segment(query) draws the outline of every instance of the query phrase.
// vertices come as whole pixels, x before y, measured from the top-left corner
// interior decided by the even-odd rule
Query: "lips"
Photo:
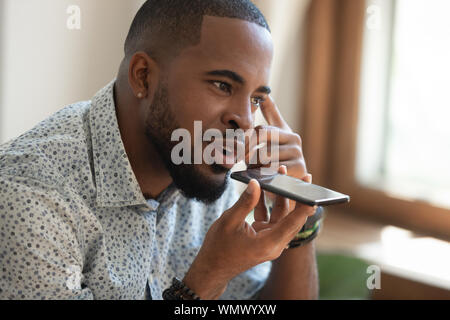
[[[222,166],[228,169],[230,169],[237,163],[244,159],[245,155],[245,147],[243,143],[236,140],[238,139],[232,140],[227,140],[226,139],[219,141],[215,141],[216,146],[215,151],[216,149],[216,155],[215,159],[217,164]]]

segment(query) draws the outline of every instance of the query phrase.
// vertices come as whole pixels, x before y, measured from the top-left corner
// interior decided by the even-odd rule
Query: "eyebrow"
[[[212,76],[219,76],[228,78],[235,82],[239,83],[240,84],[245,84],[245,82],[244,78],[235,72],[230,70],[216,70],[208,72],[205,74]],[[255,91],[257,92],[264,93],[268,95],[271,93],[271,88],[267,86],[261,86]]]

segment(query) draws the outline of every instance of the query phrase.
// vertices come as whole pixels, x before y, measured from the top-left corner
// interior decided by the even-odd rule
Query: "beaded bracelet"
[[[317,220],[319,221],[316,221],[313,227],[309,229],[302,231],[297,234],[292,241],[303,240],[309,238],[312,234],[316,232],[316,231],[320,226],[321,220]]]
[[[164,291],[162,295],[164,300],[200,300],[200,297],[193,291],[186,286],[185,283],[178,279],[179,278],[174,277],[172,280],[172,286]]]
[[[323,209],[322,207],[318,207],[315,214],[307,219],[307,221],[301,230],[288,245],[287,248],[288,249],[296,248],[307,244],[317,237],[324,217]]]
[[[297,248],[298,247],[303,246],[307,244],[316,238],[319,232],[320,228],[320,224],[321,220],[317,221],[314,229],[308,230],[302,233],[297,234],[297,236],[288,244],[287,249]],[[308,234],[307,236],[305,235]]]

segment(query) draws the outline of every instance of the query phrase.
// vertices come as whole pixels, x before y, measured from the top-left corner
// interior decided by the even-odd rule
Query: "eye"
[[[261,97],[252,97],[251,99],[251,103],[258,108],[259,108],[264,101],[265,100]]]
[[[213,84],[220,90],[227,93],[231,93],[232,91],[232,86],[229,84],[225,82],[219,81],[212,81],[211,83]]]

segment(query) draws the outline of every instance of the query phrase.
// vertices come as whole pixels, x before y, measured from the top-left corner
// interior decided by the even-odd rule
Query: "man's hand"
[[[256,126],[254,136],[250,137],[246,143],[247,148],[246,161],[248,168],[256,168],[272,165],[278,167],[285,165],[287,172],[282,171],[292,177],[311,183],[312,181],[312,175],[308,174],[302,148],[302,138],[292,130],[283,118],[272,97],[270,95],[267,100],[262,103],[261,107],[261,111],[268,124],[267,126]],[[255,148],[263,143],[269,158],[262,159],[258,156],[260,152]],[[296,207],[296,202],[290,199],[290,211]],[[264,193],[274,201],[276,196],[268,192]],[[271,150],[278,150],[272,155]],[[261,221],[266,221],[267,217]],[[270,163],[267,165],[261,163]]]
[[[261,263],[278,258],[291,240],[301,229],[306,221],[307,217],[314,214],[315,208],[301,205],[289,214],[287,206],[280,203],[279,207],[280,213],[277,220],[270,224],[270,228],[266,227],[259,230],[248,224],[245,220],[247,216],[260,202],[261,190],[259,184],[256,180],[251,180],[247,189],[233,207],[226,211],[211,227],[206,235],[204,242],[197,256],[183,281],[203,299],[217,299],[225,290],[228,282],[237,275]]]
[[[226,211],[209,229],[199,253],[185,277],[183,281],[203,299],[212,299],[219,298],[226,288],[228,282],[237,275],[263,262],[277,259],[297,233],[301,230],[308,217],[314,214],[316,208],[291,201],[283,197],[273,195],[274,206],[269,219],[265,205],[264,196],[257,180],[252,180],[247,189],[233,207]],[[311,183],[312,176],[307,171],[302,150],[302,142],[300,136],[292,131],[282,117],[272,98],[270,96],[261,107],[262,112],[269,125],[256,127],[256,136],[247,141],[247,148],[246,161],[248,165],[255,154],[256,146],[265,143],[267,150],[271,150],[272,143],[279,152],[272,154],[267,152],[269,159],[257,159],[256,164],[248,167],[261,167],[261,161],[279,167],[279,172]],[[254,209],[255,222],[250,226],[245,220],[247,215]],[[271,139],[277,135],[279,139]]]
[[[272,163],[277,162],[277,167],[284,165],[287,167],[290,176],[302,179],[306,177],[307,171],[302,149],[302,140],[299,134],[293,132],[280,113],[272,97],[270,95],[267,100],[262,103],[261,108],[262,113],[268,124],[267,126],[262,125],[255,127],[254,135],[247,143],[247,147],[246,162],[249,167],[260,167],[262,161],[267,162],[268,160]],[[261,143],[265,143],[268,153],[269,159],[256,159],[258,163],[254,164],[250,164],[250,160],[257,156],[256,149]],[[274,148],[279,151],[271,155],[270,150]],[[272,138],[278,136],[278,141]]]
[[[251,226],[257,231],[265,229],[270,228],[274,225],[280,220],[286,216],[294,210],[309,210],[310,206],[292,201],[295,203],[292,205],[290,204],[290,200],[284,197],[267,192],[271,196],[273,203],[272,211],[269,218],[267,209],[265,203],[265,198],[263,192],[254,211],[254,222]],[[287,173],[287,169],[284,165],[279,168],[278,173],[286,175]],[[311,175],[308,174],[303,180],[306,182],[311,183]],[[315,213],[317,207],[314,207],[314,211],[311,215]]]
[[[300,248],[285,250],[281,256],[274,261],[270,275],[258,297],[262,299],[317,299],[318,293],[318,280],[314,244],[312,242]],[[267,135],[258,135],[259,143],[264,142],[264,136],[268,136],[266,148],[274,144],[275,149],[279,147],[279,153],[274,155],[270,154],[269,159],[265,159],[264,163],[276,163],[282,165],[278,172],[282,174],[286,174],[312,184],[312,176],[307,171],[303,155],[301,138],[291,130],[282,117],[273,100],[269,98],[261,107],[262,112],[269,126],[257,128],[265,128],[271,133]],[[256,230],[263,230],[272,228],[281,219],[298,211],[307,210],[307,206],[264,191],[254,212],[255,221],[251,226]],[[272,212],[269,218],[265,203],[264,194],[271,198],[273,205]],[[274,131],[280,136],[277,142],[272,138]],[[258,163],[255,167],[262,167],[262,163]]]

